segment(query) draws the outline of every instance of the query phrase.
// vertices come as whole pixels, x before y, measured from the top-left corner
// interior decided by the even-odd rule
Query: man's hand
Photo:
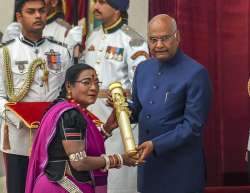
[[[145,163],[145,161],[139,161],[137,155],[133,156],[130,156],[126,154],[124,154],[122,155],[123,159],[124,164],[123,162],[123,164],[130,167],[133,166],[133,167],[136,166],[141,165]]]
[[[147,141],[143,143],[137,148],[139,156],[139,162],[142,162],[153,152],[154,146],[152,141]]]

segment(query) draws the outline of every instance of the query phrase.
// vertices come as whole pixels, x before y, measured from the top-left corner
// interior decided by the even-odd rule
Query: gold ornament
[[[136,152],[137,153],[135,141],[131,127],[130,121],[129,118],[131,114],[131,112],[129,110],[128,105],[124,96],[122,86],[120,82],[115,82],[109,85],[109,87],[110,92],[111,92],[115,110],[116,112],[116,116],[120,130],[123,143],[125,150],[125,151],[128,155],[132,157],[136,156]]]
[[[3,56],[4,62],[3,62],[5,70],[5,77],[6,87],[8,99],[9,102],[16,102],[20,101],[25,97],[29,90],[31,86],[34,79],[34,76],[37,68],[40,67],[43,71],[43,75],[42,79],[46,86],[48,87],[48,75],[49,73],[46,67],[46,63],[42,58],[38,58],[33,61],[30,65],[29,67],[27,76],[24,83],[23,84],[18,93],[15,93],[14,89],[13,76],[11,68],[11,61],[8,48],[7,47],[3,47]]]
[[[68,91],[67,92],[67,96],[65,97],[69,100],[73,99],[72,98],[72,94],[70,90]]]

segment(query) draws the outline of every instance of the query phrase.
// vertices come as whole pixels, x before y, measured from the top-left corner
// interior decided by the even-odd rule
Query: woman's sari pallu
[[[65,176],[60,180],[62,185],[57,182],[49,181],[44,171],[48,162],[48,148],[51,142],[55,135],[56,130],[57,122],[63,113],[68,110],[73,108],[80,109],[77,105],[67,101],[63,101],[58,103],[51,107],[48,111],[44,116],[42,120],[33,143],[31,157],[30,156],[28,171],[26,181],[26,193],[66,193],[70,192],[79,193],[83,192],[84,193],[106,193],[107,177],[107,173],[100,170],[95,170],[90,172],[92,177],[92,184],[88,183],[79,182],[75,180],[72,176]],[[85,146],[85,150],[88,156],[99,156],[105,153],[104,141],[103,137],[92,120],[92,116],[87,115],[86,110],[81,112],[87,123]],[[70,186],[65,188],[61,186]]]

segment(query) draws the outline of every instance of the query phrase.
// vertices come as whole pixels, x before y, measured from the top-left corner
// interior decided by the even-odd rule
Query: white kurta
[[[22,86],[27,76],[30,65],[34,59],[41,58],[45,60],[47,68],[49,72],[48,81],[48,88],[44,85],[42,79],[43,75],[43,71],[39,68],[37,68],[34,76],[34,80],[29,91],[22,101],[27,102],[53,101],[59,94],[59,92],[64,81],[65,73],[66,70],[69,66],[71,64],[68,50],[64,47],[58,44],[47,39],[44,39],[36,43],[25,40],[22,35],[6,46],[9,50],[11,61],[11,68],[13,76],[14,86],[15,92],[19,92],[19,90]],[[30,132],[19,119],[12,112],[7,112],[8,121],[9,131],[9,137],[11,149],[9,150],[3,150],[3,123],[1,130],[1,151],[8,153],[20,155],[28,155],[28,151],[30,146]],[[7,96],[6,92],[5,75],[3,67],[3,51],[0,47],[0,112],[3,117],[4,105],[6,102]],[[48,65],[47,54],[52,53],[50,52],[54,52],[58,54],[59,59],[56,66]],[[32,108],[29,112],[32,113]]]
[[[86,41],[86,50],[84,54],[84,58],[85,62],[95,68],[97,72],[100,81],[103,82],[101,89],[108,89],[109,84],[113,82],[118,81],[122,83],[124,89],[131,89],[132,81],[135,69],[138,64],[147,58],[141,53],[148,53],[148,48],[147,44],[139,34],[125,24],[123,26],[112,33],[104,33],[103,28],[100,27],[93,31]],[[108,193],[133,193],[137,192],[137,168],[123,166],[120,170],[115,169],[109,170],[108,181]],[[106,140],[105,145],[107,154],[119,153],[123,153],[124,151],[119,129],[113,130],[113,136]],[[94,105],[90,106],[89,110],[99,117],[103,121],[105,122],[110,114],[112,109],[106,106],[104,102],[108,99],[102,98],[98,98]],[[136,141],[138,137],[138,132],[135,128],[134,134]],[[132,57],[136,52],[139,57]]]

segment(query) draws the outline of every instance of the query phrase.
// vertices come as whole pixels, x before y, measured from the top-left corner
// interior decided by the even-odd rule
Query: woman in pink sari
[[[69,68],[66,74],[65,83],[58,98],[45,114],[42,120],[33,144],[29,165],[26,183],[26,193],[74,193],[105,193],[107,182],[107,170],[113,168],[119,168],[123,165],[132,166],[136,166],[136,160],[132,159],[125,155],[116,154],[112,155],[105,155],[104,140],[111,135],[112,130],[118,127],[113,112],[106,123],[102,124],[94,115],[87,111],[87,107],[95,102],[97,98],[100,84],[94,69],[86,64],[78,64]]]

